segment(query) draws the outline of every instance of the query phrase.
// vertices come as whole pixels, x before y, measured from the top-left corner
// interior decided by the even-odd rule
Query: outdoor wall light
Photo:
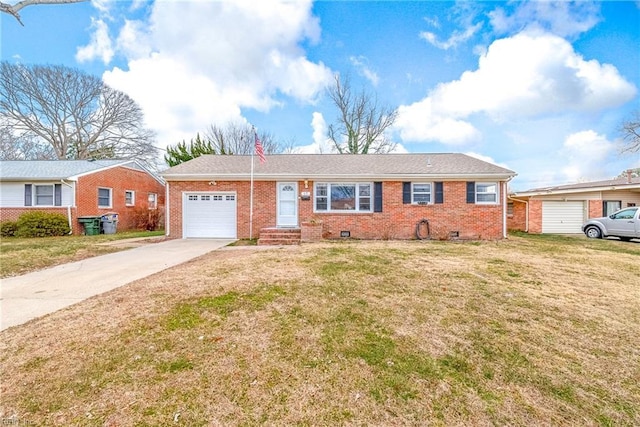
[[[304,181],[304,188],[307,189],[308,187],[308,181],[306,178]]]
[[[211,186],[213,186],[217,185],[216,181],[209,181],[209,183],[207,183]]]

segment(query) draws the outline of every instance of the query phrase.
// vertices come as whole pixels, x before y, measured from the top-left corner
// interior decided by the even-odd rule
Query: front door
[[[297,182],[279,182],[277,188],[278,188],[277,199],[277,227],[298,227],[298,215]]]

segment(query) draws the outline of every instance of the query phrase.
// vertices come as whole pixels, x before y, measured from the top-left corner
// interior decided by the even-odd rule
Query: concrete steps
[[[265,228],[261,229],[258,241],[258,245],[299,245],[301,241],[301,230],[298,228],[278,228],[273,227],[269,228]]]

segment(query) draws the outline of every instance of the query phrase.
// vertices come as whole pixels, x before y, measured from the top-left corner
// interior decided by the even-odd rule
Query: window
[[[372,211],[372,183],[315,183],[315,202],[314,206],[316,211],[368,212]]]
[[[622,202],[620,201],[603,201],[603,216],[608,216],[621,209],[622,209]]]
[[[130,206],[136,205],[135,204],[135,192],[133,191],[128,190],[126,191],[125,192],[125,205]]]
[[[508,202],[507,207],[507,215],[513,216],[514,210],[514,203],[512,202]]]
[[[499,202],[498,196],[499,188],[498,183],[494,182],[471,182],[466,182],[466,202],[472,204],[476,203],[479,204],[498,204]]]
[[[621,211],[610,217],[613,219],[623,219],[625,220],[634,219],[636,213],[638,209],[639,208],[629,208]]]
[[[111,189],[109,188],[98,188],[98,207],[109,208],[112,206],[111,199]]]
[[[54,185],[35,185],[35,206],[54,206]]]
[[[427,204],[431,203],[431,193],[432,189],[431,183],[412,183],[412,204]]]
[[[157,209],[157,194],[155,193],[149,193],[148,196],[148,209]],[[197,196],[193,195],[188,195],[189,200],[197,200]]]

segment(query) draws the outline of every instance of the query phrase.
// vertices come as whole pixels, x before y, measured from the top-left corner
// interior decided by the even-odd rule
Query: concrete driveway
[[[103,293],[200,256],[229,244],[235,240],[207,239],[178,239],[155,243],[151,243],[115,253],[99,256],[50,268],[20,276],[2,279],[0,283],[0,330],[25,323],[30,320],[53,312],[99,294]]]

